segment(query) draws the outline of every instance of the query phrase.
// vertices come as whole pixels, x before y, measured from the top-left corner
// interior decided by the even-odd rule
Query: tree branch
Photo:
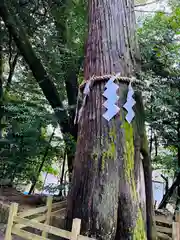
[[[180,173],[178,174],[176,179],[168,190],[165,194],[160,204],[159,205],[158,209],[162,209],[165,208],[170,198],[174,192],[176,188],[180,183]]]
[[[136,5],[133,7],[138,7],[150,5],[154,3],[160,2],[158,1],[160,0],[156,0],[148,3],[144,3]]]
[[[5,91],[8,92],[9,91],[12,80],[12,79],[15,69],[19,55],[18,53],[17,53],[14,58],[12,62],[11,61],[9,56],[9,65],[10,69],[9,74],[7,81],[6,88],[5,86]]]
[[[165,195],[167,191],[168,191],[169,187],[169,185],[168,178],[164,176],[161,174],[161,176],[164,180],[166,184],[165,187]]]
[[[165,14],[172,14],[170,12],[158,11],[152,11],[142,10],[138,9],[140,10],[136,9],[133,11],[138,12],[151,13],[160,13],[161,12]]]

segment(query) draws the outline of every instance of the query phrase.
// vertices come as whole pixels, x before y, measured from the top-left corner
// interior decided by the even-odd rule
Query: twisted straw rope
[[[103,81],[108,80],[113,76],[115,75],[112,75],[108,74],[110,75],[97,76],[93,76],[88,80],[83,81],[83,82],[79,87],[81,90],[89,80],[90,81],[93,83],[97,81]],[[118,80],[122,82],[128,83],[132,82],[133,83],[144,85],[143,84],[140,80],[138,80],[134,77],[127,77],[119,76],[121,77],[117,77],[116,80]]]
[[[94,82],[99,81],[103,81],[108,80],[113,76],[117,76],[115,75],[116,74],[112,75],[108,74],[110,75],[96,76],[92,76],[89,80],[85,81],[83,81],[83,82],[79,87],[79,94],[81,91],[85,86],[88,81],[90,81],[89,88],[91,89],[94,83]],[[118,80],[122,82],[128,83],[132,82],[130,83],[136,83],[142,85],[144,84],[139,80],[138,80],[134,77],[126,77],[120,76],[115,79]],[[86,103],[87,97],[87,95],[85,95],[83,99],[82,107],[81,107],[79,111],[78,110],[77,108],[76,111],[76,115],[74,121],[75,123],[79,122],[80,118],[81,118],[82,112]]]

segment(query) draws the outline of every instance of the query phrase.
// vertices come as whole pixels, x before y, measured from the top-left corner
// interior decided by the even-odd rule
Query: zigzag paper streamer
[[[89,95],[90,91],[90,87],[91,81],[87,81],[83,92],[84,95]]]
[[[120,110],[120,108],[115,104],[118,100],[119,98],[117,94],[117,89],[118,91],[119,87],[118,85],[114,83],[114,80],[120,76],[120,73],[119,73],[114,76],[112,76],[106,84],[106,86],[105,84],[106,89],[103,94],[103,96],[107,98],[103,105],[104,106],[108,109],[107,110],[103,115],[104,118],[108,121],[110,121]]]
[[[136,101],[133,99],[134,91],[132,87],[131,82],[130,83],[128,87],[127,101],[126,102],[123,107],[126,109],[128,113],[127,113],[126,117],[125,117],[129,124],[130,124],[133,119],[135,115],[134,111],[133,110],[133,106],[135,105]]]

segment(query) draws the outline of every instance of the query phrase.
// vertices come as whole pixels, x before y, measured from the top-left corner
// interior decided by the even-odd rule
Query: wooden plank
[[[177,211],[176,210],[175,216],[176,222],[179,222],[180,224],[180,213]]]
[[[32,220],[39,222],[41,222],[45,221],[46,217],[45,213],[44,215],[39,216],[35,218],[31,219]]]
[[[30,227],[43,231],[45,231],[51,234],[68,239],[71,239],[71,232],[64,230],[48,225],[37,222],[32,219],[32,220],[27,219],[23,218],[16,216],[18,217],[14,217],[14,221],[18,223],[23,224]]]
[[[18,216],[24,218],[22,217],[26,217],[40,213],[42,213],[46,211],[47,211],[47,206],[43,206],[41,207],[27,210],[23,212],[20,212],[18,215]]]
[[[73,219],[72,229],[71,234],[72,232],[70,240],[78,240],[78,235],[80,235],[81,221],[80,219],[76,218],[77,219]]]
[[[60,209],[56,211],[51,212],[51,216],[54,216],[66,213],[66,208],[61,208],[63,209]]]
[[[18,210],[18,204],[16,203],[12,203],[10,206],[8,221],[6,229],[5,238],[5,240],[11,240],[12,238],[12,234],[11,236],[13,224],[14,220],[14,218],[17,214]]]
[[[51,212],[52,208],[52,203],[53,199],[52,196],[48,196],[47,201],[47,207],[48,209],[45,222],[46,225],[50,225]],[[44,231],[43,230],[42,235],[43,237],[47,238],[48,237],[48,233]]]
[[[172,234],[172,228],[165,227],[161,226],[156,226],[157,231],[160,232],[165,233]]]
[[[35,218],[32,219],[30,219],[38,222],[42,222],[46,220],[46,216],[44,215],[40,216],[39,216]],[[26,227],[26,225],[22,224],[16,224],[13,226],[20,229]]]
[[[175,216],[176,224],[177,225],[173,226],[177,228],[173,230],[176,231],[176,238],[173,239],[178,240],[180,240],[180,212],[178,211],[176,211]]]
[[[172,221],[174,221],[170,218],[168,218],[164,216],[158,215],[155,216],[155,221],[158,222],[167,224],[172,225]]]
[[[57,208],[62,208],[63,206],[63,209],[66,205],[67,207],[67,201],[60,201],[62,202],[57,202],[52,204],[52,209]]]
[[[180,232],[179,223],[177,222],[173,222],[172,229],[172,239],[175,240],[180,240]]]
[[[172,238],[168,236],[168,235],[163,233],[157,232],[158,237],[163,238],[165,240],[172,240]],[[177,238],[176,240],[178,240]]]
[[[13,227],[12,232],[14,234],[28,240],[33,240],[31,239],[36,240],[50,240],[50,239],[42,237],[43,236],[39,236],[35,234],[31,233],[21,229],[19,229],[15,227]]]

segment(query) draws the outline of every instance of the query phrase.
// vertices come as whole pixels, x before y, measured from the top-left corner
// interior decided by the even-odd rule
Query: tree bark
[[[156,227],[154,215],[153,203],[153,199],[152,178],[152,173],[151,160],[146,133],[145,128],[145,114],[143,104],[142,97],[140,92],[136,92],[135,97],[136,103],[135,108],[137,127],[138,125],[138,132],[140,136],[141,142],[140,147],[140,151],[143,158],[143,162],[142,160],[143,165],[145,181],[145,185],[146,201],[145,205],[146,205],[146,215],[147,222],[146,220],[147,231],[147,235],[148,239],[156,239]],[[141,183],[141,187],[142,189],[142,185]]]
[[[82,227],[84,232],[99,239],[107,240],[147,239],[146,226],[146,206],[145,185],[145,181],[142,176],[142,161],[140,157],[141,145],[141,135],[138,130],[144,126],[143,120],[141,118],[141,113],[136,112],[135,120],[130,125],[125,119],[126,114],[122,107],[126,101],[127,89],[127,83],[117,82],[119,85],[118,95],[120,98],[117,104],[121,109],[118,115],[108,122],[102,116],[106,109],[102,106],[106,99],[102,96],[105,88],[105,82],[99,81],[94,83],[92,91],[90,93],[79,124],[79,129],[77,146],[71,190],[68,199],[68,208],[67,225],[70,225],[73,218],[77,217],[82,219]],[[89,34],[87,43],[84,75],[87,81],[92,75],[101,76],[114,73],[121,72],[122,76],[133,76],[137,70],[136,61],[139,57],[135,34],[135,19],[132,2],[128,2],[124,0],[89,0]]]

